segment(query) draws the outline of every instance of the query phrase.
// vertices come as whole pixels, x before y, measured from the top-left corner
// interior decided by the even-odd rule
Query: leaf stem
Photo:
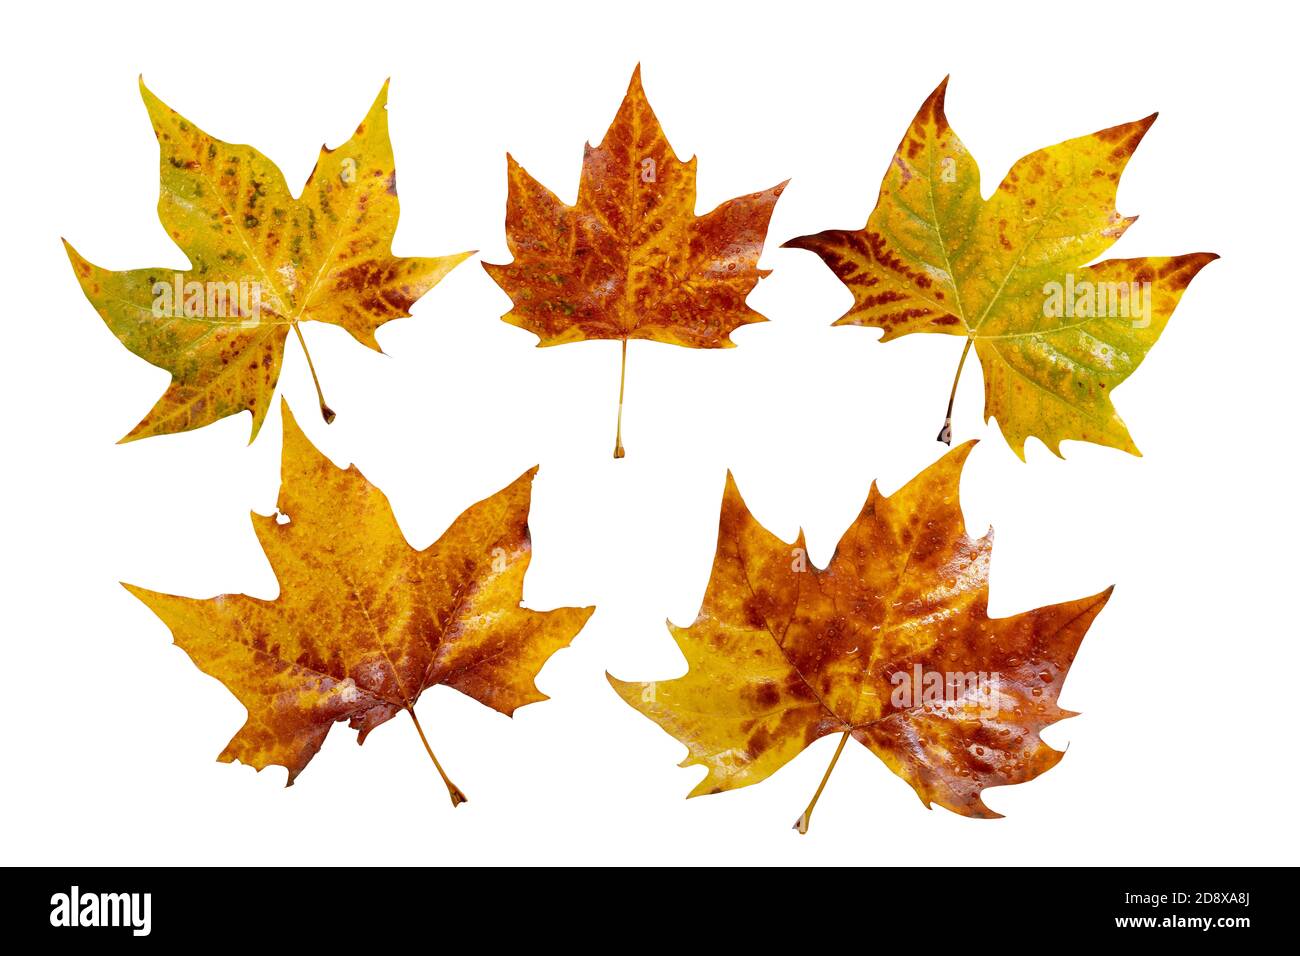
[[[792,827],[802,835],[807,833],[812,813],[849,738],[851,731],[844,731],[838,746],[826,771],[819,785],[808,806]]]
[[[324,398],[320,383],[309,351],[302,333],[297,322],[293,322],[292,325],[305,356],[317,394],[322,417],[327,424],[332,423],[336,416],[334,411],[328,406]]]
[[[613,458],[618,459],[625,457],[625,451],[621,438],[621,423],[623,408],[628,341],[626,337],[622,341],[622,351],[616,434],[616,442]]]
[[[412,707],[408,705],[406,709],[412,720],[423,744],[448,790],[453,808],[469,800],[463,793],[448,777],[431,748]]]
[[[973,337],[968,336],[959,362],[950,393],[944,424],[936,440],[947,445],[951,445],[951,427],[953,408],[958,384],[965,362],[973,341]]]

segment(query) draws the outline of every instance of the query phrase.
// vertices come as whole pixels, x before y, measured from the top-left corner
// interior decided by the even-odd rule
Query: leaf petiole
[[[322,417],[326,424],[332,423],[336,416],[335,412],[329,407],[325,401],[321,387],[314,365],[313,361],[307,348],[306,342],[297,322],[293,322],[292,326],[304,353],[317,394]]]
[[[950,393],[944,425],[937,437],[937,441],[941,442],[947,445],[951,445],[951,425],[954,402],[958,384],[965,362],[973,341],[973,337],[968,336],[959,362]]]
[[[431,748],[412,707],[408,705],[406,709],[412,720],[423,744],[448,790],[453,807],[469,801],[463,793],[448,777]]]
[[[845,731],[826,771],[811,801],[803,813],[795,823],[793,827],[802,835],[807,833],[812,813],[847,742],[852,731]]]
[[[621,439],[621,423],[623,407],[628,341],[625,337],[622,341],[622,352],[616,433],[616,444],[613,458],[618,459],[625,457],[625,452]]]

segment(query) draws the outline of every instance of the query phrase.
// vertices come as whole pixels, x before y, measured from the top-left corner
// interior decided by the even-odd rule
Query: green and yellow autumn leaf
[[[361,343],[378,351],[374,332],[387,321],[408,316],[410,306],[472,252],[433,258],[397,257],[390,250],[399,212],[393,155],[388,132],[387,82],[352,138],[337,149],[324,148],[300,198],[293,197],[278,167],[253,147],[220,142],[168,107],[143,85],[139,86],[160,146],[161,192],[157,210],[163,226],[190,261],[190,269],[150,268],[114,272],[91,264],[65,241],[68,255],[85,294],[111,330],[130,351],[173,375],[167,391],[123,441],[194,429],[248,409],[252,414],[251,438],[255,438],[270,407],[290,327],[306,350],[300,323],[315,320],[341,326]],[[316,381],[323,417],[333,420]]]
[[[1111,246],[1137,218],[1119,215],[1114,202],[1120,175],[1156,114],[1036,151],[1017,161],[989,199],[982,198],[978,166],[950,126],[943,110],[947,79],[924,102],[888,167],[875,208],[863,230],[832,230],[787,241],[784,246],[815,251],[854,294],[854,307],[834,324],[880,328],[885,342],[911,333],[940,333],[965,338],[940,441],[949,442],[953,398],[960,373],[972,345],[984,372],[985,420],[995,418],[1009,446],[1023,459],[1026,439],[1037,436],[1058,457],[1062,440],[1087,441],[1140,454],[1111,401],[1111,392],[1136,369],[1161,334],[1188,284],[1215,253],[1092,261]]]
[[[535,611],[521,607],[523,581],[532,553],[527,520],[535,468],[460,515],[438,541],[420,552],[410,546],[397,525],[386,497],[353,466],[340,470],[310,444],[285,406],[281,488],[277,515],[252,515],[253,526],[280,585],[274,601],[232,593],[204,600],[160,593],[124,584],[170,628],[175,641],[202,671],[220,680],[248,710],[247,721],[217,758],[224,762],[239,761],[259,769],[272,765],[286,766],[290,785],[317,752],[335,721],[348,721],[361,744],[372,730],[404,710],[410,715],[455,804],[466,799],[444,774],[416,717],[415,702],[430,687],[444,684],[508,716],[521,706],[547,698],[535,687],[534,676],[553,653],[569,644],[595,609],[587,606]]]
[[[913,788],[927,807],[934,803],[968,817],[997,817],[980,796],[986,788],[1026,782],[1054,766],[1062,756],[1039,737],[1041,729],[1072,714],[1056,705],[1063,682],[1088,627],[1108,600],[1110,591],[1001,618],[987,616],[992,532],[976,540],[966,534],[959,498],[959,480],[973,442],[956,447],[900,490],[884,498],[873,483],[865,506],[843,537],[825,570],[810,565],[802,532],[794,543],[783,542],[754,520],[729,474],[722,504],[715,561],[701,609],[690,627],[668,626],[689,667],[681,678],[639,683],[608,678],[621,697],[683,743],[689,751],[681,766],[701,765],[708,771],[689,796],[718,793],[760,783],[824,735],[841,734],[832,769],[851,738],[872,751]],[[806,832],[812,804],[795,826]]]

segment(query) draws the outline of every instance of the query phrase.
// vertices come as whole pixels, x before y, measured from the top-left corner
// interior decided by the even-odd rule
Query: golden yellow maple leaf
[[[977,540],[966,534],[958,493],[961,470],[974,442],[956,447],[891,496],[881,496],[873,482],[865,507],[844,535],[825,570],[810,565],[802,532],[794,543],[783,542],[754,520],[728,474],[713,568],[700,613],[689,627],[668,626],[688,664],[685,677],[649,682],[609,681],[624,700],[686,745],[689,752],[681,766],[702,765],[709,771],[689,796],[723,792],[763,781],[823,735],[842,733],[832,768],[850,737],[868,748],[914,788],[927,808],[932,802],[969,817],[996,817],[980,797],[985,788],[1027,781],[1055,765],[1062,755],[1040,740],[1040,729],[1072,714],[1056,706],[1061,686],[1088,627],[1109,598],[1110,591],[1000,619],[987,616],[992,532]],[[795,826],[806,831],[812,804]]]
[[[410,306],[471,252],[435,258],[399,258],[390,251],[399,211],[387,113],[387,82],[352,138],[336,150],[324,148],[300,198],[293,197],[278,167],[252,146],[229,144],[210,136],[156,98],[141,82],[139,86],[160,146],[160,221],[192,263],[188,271],[163,268],[110,271],[91,264],[64,242],[84,294],[127,349],[172,374],[172,383],[156,405],[122,441],[193,429],[247,409],[252,412],[251,438],[255,438],[268,410],[278,380],[286,337],[291,326],[306,351],[299,322],[320,321],[342,326],[360,342],[378,351],[375,330],[389,320],[408,316]],[[323,417],[333,420],[316,380]]]
[[[1208,253],[1089,262],[1112,245],[1136,219],[1116,212],[1115,197],[1120,174],[1156,115],[1037,150],[1016,162],[988,201],[981,197],[979,168],[949,124],[943,109],[947,79],[924,102],[890,163],[875,207],[864,230],[832,230],[787,241],[784,246],[815,251],[852,291],[856,303],[836,324],[880,328],[883,342],[911,333],[942,333],[966,338],[939,440],[949,443],[953,397],[972,344],[984,373],[985,419],[995,418],[1007,442],[1023,460],[1025,440],[1034,435],[1059,457],[1062,439],[1089,441],[1140,454],[1111,402],[1111,392],[1135,370],[1160,335],[1191,279],[1217,255]]]
[[[505,265],[483,263],[486,270],[511,298],[514,306],[503,320],[538,335],[540,347],[607,338],[623,343],[615,457],[622,457],[621,422],[628,340],[643,339],[694,348],[733,348],[730,334],[740,326],[766,320],[744,302],[765,271],[757,268],[772,210],[786,184],[727,201],[703,216],[696,216],[696,159],[678,160],[645,96],[638,65],[618,113],[599,146],[586,145],[576,206],[567,206],[508,155],[507,243],[514,261]]]
[[[552,653],[568,645],[594,610],[588,607],[535,611],[519,606],[532,549],[527,522],[534,468],[502,490],[464,511],[438,541],[421,552],[408,545],[384,496],[353,466],[340,470],[311,445],[284,406],[282,482],[276,516],[251,515],[255,530],[279,582],[280,595],[272,602],[236,593],[200,600],[123,585],[165,621],[177,643],[200,669],[223,682],[248,710],[248,719],[218,758],[262,768],[272,764],[287,767],[290,785],[320,748],[333,722],[347,720],[362,743],[370,731],[402,711],[409,713],[431,758],[434,754],[415,715],[414,704],[426,689],[441,684],[455,689],[508,716],[525,704],[545,699],[533,678]],[[456,805],[465,799],[434,760]]]

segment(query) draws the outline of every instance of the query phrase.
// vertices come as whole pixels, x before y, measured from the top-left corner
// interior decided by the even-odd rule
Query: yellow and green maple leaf
[[[160,146],[160,221],[191,262],[189,270],[154,268],[114,271],[95,266],[64,242],[84,292],[111,330],[130,351],[173,375],[167,391],[123,441],[194,429],[248,409],[252,414],[251,438],[255,438],[268,411],[278,380],[287,336],[292,326],[305,350],[299,322],[320,321],[343,327],[361,343],[378,351],[374,332],[387,321],[408,316],[410,306],[472,252],[429,258],[398,257],[390,249],[399,214],[394,163],[388,128],[386,83],[352,138],[336,150],[324,147],[300,197],[293,197],[280,170],[256,148],[217,140],[165,105],[141,81],[140,88]],[[321,398],[326,421],[334,416]]]
[[[832,230],[787,241],[784,246],[815,251],[854,294],[854,306],[834,324],[880,328],[885,342],[912,333],[938,333],[966,338],[957,376],[972,346],[984,372],[985,420],[995,418],[1009,446],[1023,459],[1026,440],[1035,436],[1059,456],[1061,440],[1081,440],[1139,453],[1111,400],[1112,391],[1135,370],[1158,339],[1190,281],[1216,256],[1212,252],[1091,262],[1123,235],[1136,218],[1123,216],[1115,209],[1116,189],[1124,167],[1156,117],[1150,116],[1033,152],[1016,162],[989,199],[982,198],[979,167],[949,124],[944,111],[947,79],[923,103],[888,167],[875,208],[862,230]],[[940,440],[950,442],[951,402]]]

